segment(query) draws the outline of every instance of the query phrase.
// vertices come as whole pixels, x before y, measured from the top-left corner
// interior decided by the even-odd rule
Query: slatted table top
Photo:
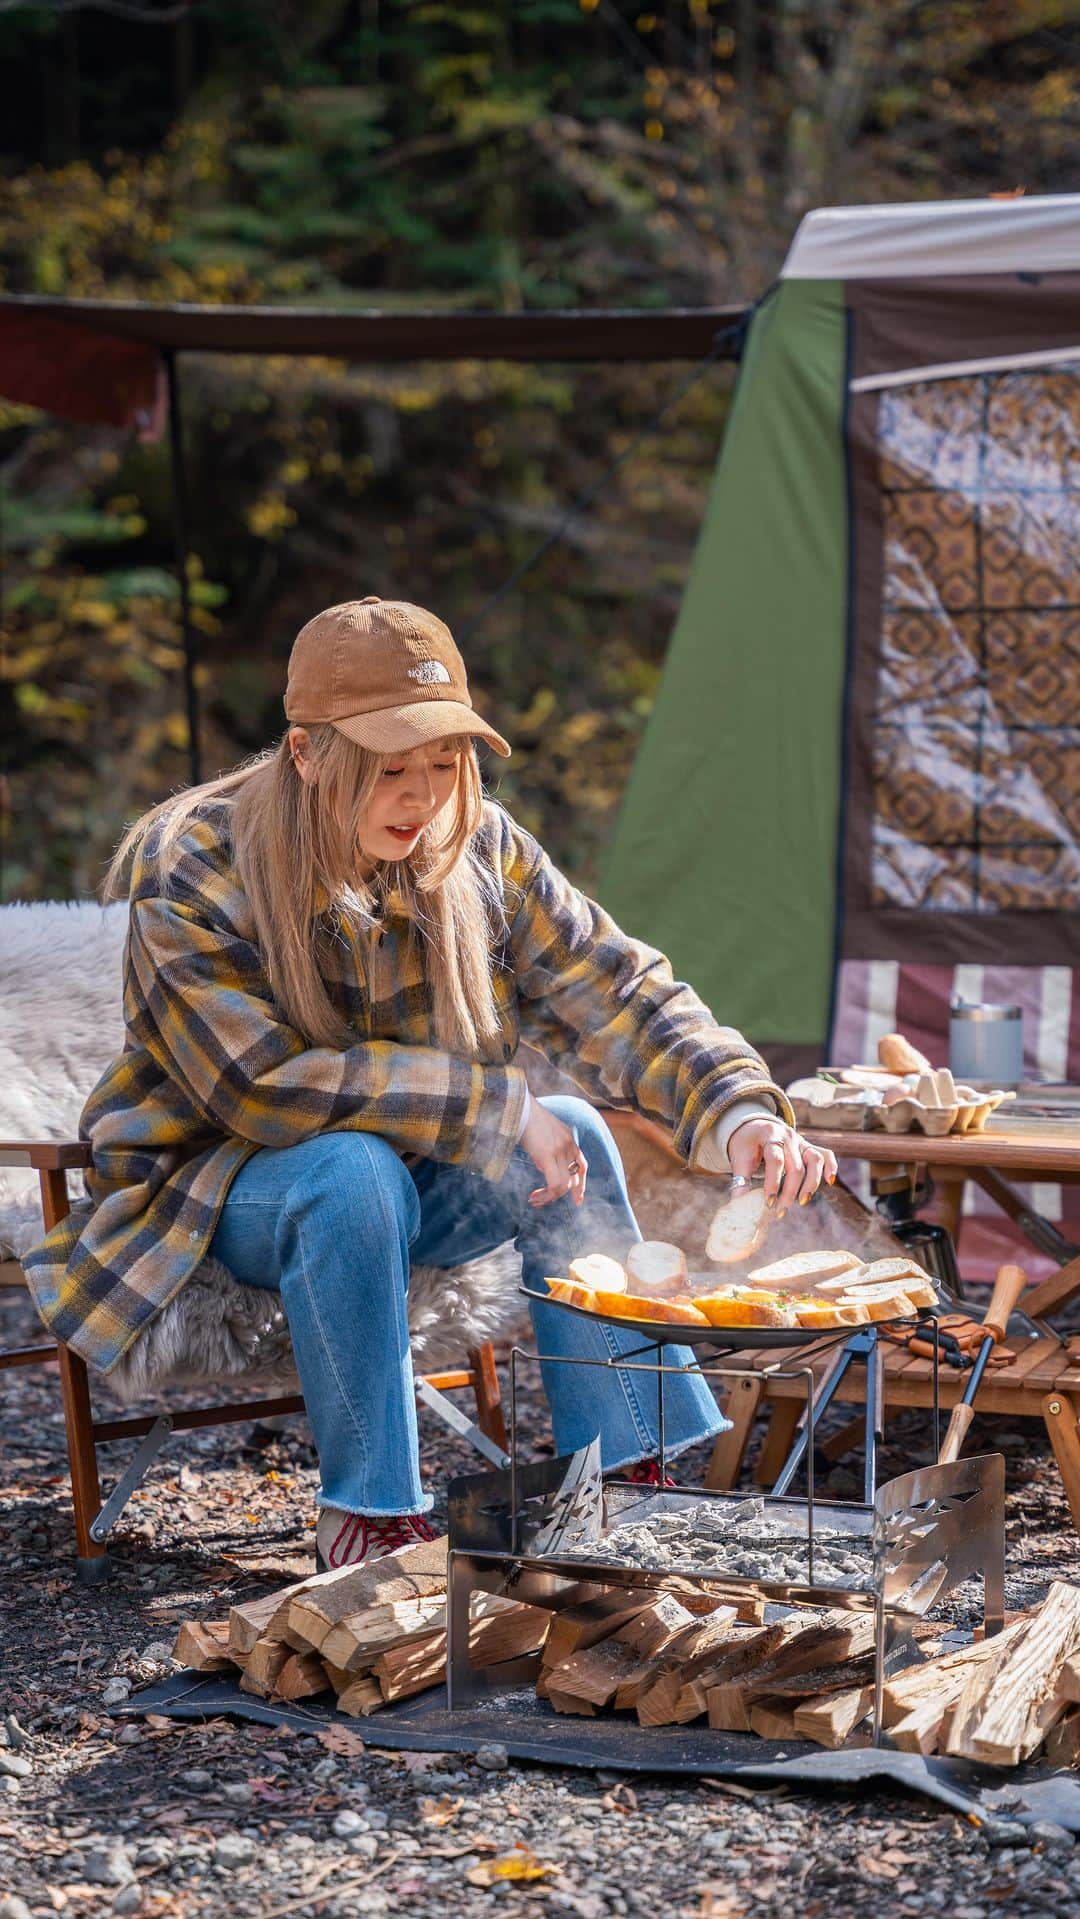
[[[878,1132],[830,1132],[809,1128],[802,1129],[804,1136],[815,1144],[832,1150],[839,1159],[854,1159],[880,1165],[927,1164],[947,1177],[950,1171],[961,1175],[966,1167],[1029,1173],[1032,1177],[1080,1179],[1080,1125],[1065,1124],[1033,1135],[994,1130],[932,1138],[917,1132],[898,1135]]]
[[[1018,1411],[1018,1397],[1028,1401],[1030,1410],[1039,1413],[1041,1398],[1052,1390],[1080,1396],[1080,1341],[1067,1342],[1049,1333],[1030,1340],[1009,1339],[1009,1349],[1016,1354],[1012,1365],[988,1370],[979,1386],[978,1411]],[[886,1342],[884,1366],[886,1402],[893,1405],[929,1406],[932,1402],[932,1360],[910,1354],[906,1348]],[[961,1397],[969,1374],[941,1363],[939,1375],[940,1403],[948,1408]],[[837,1399],[861,1403],[864,1397],[864,1368],[857,1362],[850,1366],[838,1392]],[[770,1398],[805,1397],[805,1380],[797,1376],[771,1378],[767,1389]],[[739,1355],[739,1365],[757,1371],[775,1368],[779,1355],[775,1349],[748,1349]],[[836,1349],[811,1358],[815,1379],[819,1382]]]

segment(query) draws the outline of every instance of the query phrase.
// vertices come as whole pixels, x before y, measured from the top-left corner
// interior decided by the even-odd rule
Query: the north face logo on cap
[[[407,678],[422,684],[452,683],[452,676],[444,664],[436,660],[426,660],[407,670]]]

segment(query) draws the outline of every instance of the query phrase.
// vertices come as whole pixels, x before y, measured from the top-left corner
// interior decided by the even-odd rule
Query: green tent
[[[785,1079],[835,1057],[875,1057],[876,1036],[896,1024],[940,1049],[952,991],[1022,999],[1030,1068],[1062,1077],[1080,1067],[1080,669],[1080,196],[820,210],[802,222],[777,285],[755,310],[703,529],[656,701],[622,809],[600,895],[618,921],[662,948],[718,1015],[750,1034]]]

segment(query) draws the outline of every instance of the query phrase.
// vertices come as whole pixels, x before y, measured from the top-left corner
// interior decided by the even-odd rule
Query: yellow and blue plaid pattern
[[[22,1261],[39,1310],[51,1332],[106,1372],[190,1276],[207,1251],[232,1177],[259,1147],[284,1148],[330,1130],[376,1131],[403,1153],[469,1165],[493,1181],[503,1176],[521,1129],[527,1082],[515,1059],[521,1039],[534,1045],[599,1104],[635,1109],[669,1128],[684,1159],[727,1106],[748,1096],[766,1099],[789,1121],[790,1109],[758,1056],[734,1030],[719,1026],[691,988],[674,980],[664,956],[625,935],[554,867],[536,841],[496,805],[488,803],[475,845],[503,900],[504,922],[493,935],[500,1036],[484,1063],[452,1056],[434,1044],[431,999],[416,931],[395,902],[363,932],[329,908],[317,921],[320,968],[329,996],[357,1038],[345,1049],[310,1047],[279,1012],[256,941],[251,910],[232,863],[228,802],[217,802],[191,822],[172,850],[166,886],[156,858],[160,824],[146,834],[133,865],[124,976],[125,1046],[90,1092],[78,1133],[91,1147],[88,1194]]]

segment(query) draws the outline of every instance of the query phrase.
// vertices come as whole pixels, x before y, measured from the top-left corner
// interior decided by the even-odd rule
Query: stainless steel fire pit
[[[982,1576],[985,1631],[1000,1630],[1004,1607],[1004,1461],[996,1454],[918,1469],[883,1484],[865,1505],[815,1499],[812,1474],[812,1379],[807,1368],[810,1425],[808,1497],[760,1496],[651,1488],[601,1478],[599,1440],[568,1458],[522,1464],[517,1455],[516,1391],[512,1391],[511,1467],[455,1481],[449,1492],[448,1701],[452,1711],[537,1674],[539,1654],[491,1668],[474,1668],[469,1655],[469,1619],[473,1593],[497,1593],[557,1611],[615,1587],[711,1597],[718,1603],[762,1602],[767,1608],[815,1608],[874,1613],[874,1744],[882,1744],[881,1699],[884,1678],[920,1658],[913,1629],[967,1580]],[[625,1358],[611,1363],[656,1371],[661,1394],[663,1364]],[[512,1388],[518,1363],[550,1358],[514,1350]],[[739,1367],[715,1365],[701,1371],[738,1377]]]

